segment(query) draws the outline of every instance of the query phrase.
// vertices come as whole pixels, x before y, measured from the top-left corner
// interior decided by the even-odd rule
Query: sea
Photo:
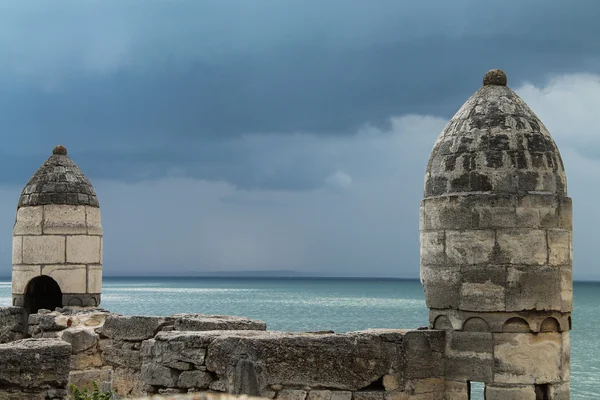
[[[171,277],[125,278],[105,277],[103,281],[102,308],[126,315],[169,315],[179,313],[197,313],[244,316],[265,321],[269,330],[294,331],[332,330],[338,333],[375,328],[416,328],[427,325],[427,313],[422,286],[418,280],[333,278],[217,278]],[[596,323],[600,318],[600,283],[574,282],[574,295],[573,329],[571,333],[571,399],[600,399],[600,332]],[[0,306],[8,306],[11,302],[11,286],[9,278],[0,279]]]

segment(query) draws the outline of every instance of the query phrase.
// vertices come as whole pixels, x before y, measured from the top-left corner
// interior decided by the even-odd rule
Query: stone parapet
[[[431,393],[442,396],[444,391],[443,356],[445,341],[443,331],[370,330],[345,334],[322,334],[249,331],[160,332],[153,338],[142,343],[142,369],[141,378],[147,390],[156,393],[167,389],[182,392],[190,390],[208,390],[260,396],[306,400],[356,399],[361,400]]]
[[[6,344],[0,344],[0,399],[63,400],[66,396],[66,388],[69,377],[71,349],[71,345],[61,340],[37,339],[25,339]]]

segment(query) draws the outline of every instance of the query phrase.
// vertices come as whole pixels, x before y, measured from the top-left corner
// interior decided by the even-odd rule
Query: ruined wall
[[[0,344],[0,400],[63,400],[66,396],[66,387],[69,375],[70,351],[71,346],[63,341],[46,339],[25,339],[6,344]]]
[[[446,387],[444,372],[445,332],[428,330],[373,330],[343,334],[325,333],[287,333],[266,331],[265,322],[236,317],[183,314],[166,317],[123,316],[100,309],[63,308],[53,312],[43,311],[29,316],[28,333],[39,343],[62,343],[61,368],[65,375],[59,386],[64,387],[67,381],[81,388],[91,388],[92,381],[98,381],[102,390],[114,390],[122,399],[150,394],[176,394],[192,392],[215,392],[250,395],[289,400],[443,400]],[[52,368],[53,359],[42,355],[43,368]],[[15,390],[30,390],[25,382],[15,382]],[[17,354],[23,345],[13,341],[12,354]],[[26,399],[18,396],[10,399]]]
[[[217,332],[161,332],[153,339],[144,342],[142,346],[143,361],[141,377],[151,393],[167,389],[174,392],[207,390],[291,400],[326,400],[443,399],[445,389],[443,352],[445,343],[443,331],[370,330],[345,334],[322,334],[243,331]]]
[[[24,309],[20,307],[0,307],[0,344],[10,342],[25,338],[26,315]]]

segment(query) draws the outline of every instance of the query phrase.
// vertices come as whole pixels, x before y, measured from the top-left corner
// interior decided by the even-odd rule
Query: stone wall
[[[99,208],[86,205],[47,204],[34,206],[20,207],[17,212],[16,222],[13,231],[13,266],[12,283],[13,305],[24,306],[24,297],[28,284],[33,278],[43,275],[53,278],[58,284],[62,292],[62,304],[74,306],[98,306],[100,299],[102,276],[102,230]]]
[[[0,344],[0,400],[63,400],[66,396],[66,386],[68,382],[71,346],[64,341],[53,339],[26,339],[6,344]]]
[[[199,391],[206,390],[289,400],[326,400],[443,399],[445,388],[443,355],[445,343],[443,331],[370,330],[345,334],[320,334],[244,331],[162,332],[142,344],[143,361],[141,377],[149,393]]]
[[[0,344],[10,342],[25,338],[25,320],[26,316],[24,308],[19,307],[0,307]]]

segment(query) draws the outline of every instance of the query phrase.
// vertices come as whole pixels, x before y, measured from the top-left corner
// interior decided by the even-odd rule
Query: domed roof
[[[563,163],[558,149],[547,129],[535,114],[517,94],[506,86],[507,80],[506,76],[501,70],[492,70],[485,75],[482,88],[472,95],[449,122],[436,141],[427,168],[425,179],[425,198],[430,197],[474,192],[481,193],[546,193],[566,195],[566,180]]]
[[[56,146],[53,151],[53,155],[41,166],[29,180],[23,190],[19,199],[18,207],[43,205],[52,204],[85,205],[95,207],[99,207],[99,203],[93,186],[77,165],[67,156],[67,149],[63,146]]]

